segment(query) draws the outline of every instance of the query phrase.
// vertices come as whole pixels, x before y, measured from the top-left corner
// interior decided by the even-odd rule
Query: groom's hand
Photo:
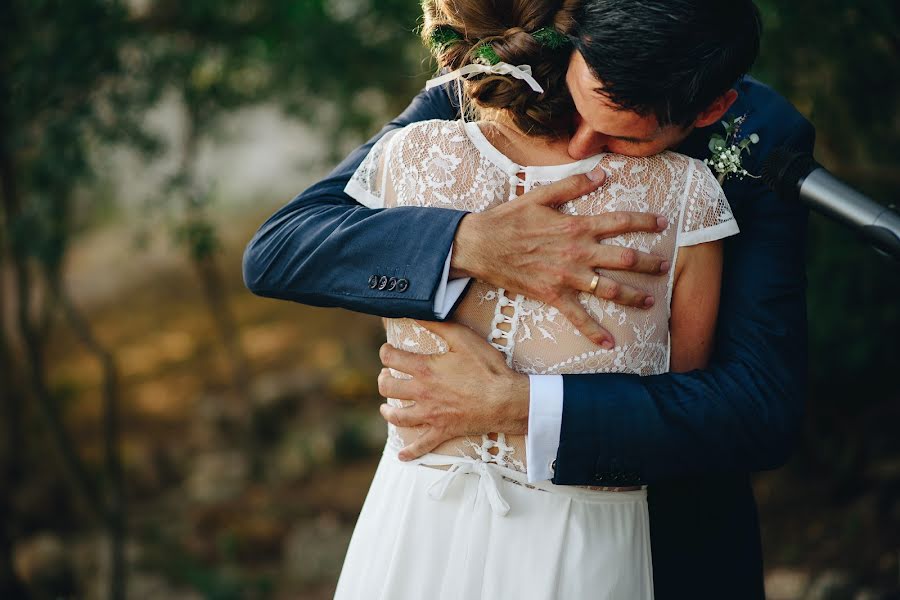
[[[431,451],[443,443],[457,437],[493,432],[524,435],[528,429],[529,381],[527,376],[515,372],[507,366],[504,356],[469,328],[457,323],[418,323],[444,339],[449,347],[449,352],[439,355],[413,354],[386,344],[381,347],[380,356],[385,367],[379,376],[379,391],[384,397],[416,402],[413,406],[402,408],[381,404],[381,414],[389,422],[400,427],[419,427],[422,435],[400,451],[400,460],[411,460]],[[389,368],[410,375],[414,379],[400,379],[392,376]]]
[[[554,306],[586,336],[596,344],[610,348],[614,345],[613,337],[593,319],[578,300],[578,293],[590,291],[596,270],[618,270],[663,275],[671,265],[662,258],[619,246],[599,244],[601,240],[630,232],[660,232],[669,225],[661,215],[630,212],[615,212],[591,216],[566,216],[557,210],[560,205],[593,191],[605,182],[605,173],[599,168],[590,174],[574,176],[547,186],[541,186],[513,201],[484,212],[469,214],[463,218],[455,236],[451,267],[451,277],[470,276]],[[622,305],[649,308],[657,300],[645,292],[603,277],[602,272],[594,295]]]

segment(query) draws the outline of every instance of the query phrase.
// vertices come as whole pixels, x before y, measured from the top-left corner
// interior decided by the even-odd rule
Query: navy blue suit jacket
[[[762,598],[762,563],[757,516],[748,473],[785,463],[799,429],[806,387],[805,247],[807,214],[802,205],[780,202],[758,179],[730,180],[723,186],[742,232],[725,240],[724,279],[714,355],[707,370],[647,377],[611,374],[564,376],[564,407],[554,484],[648,484],[656,598]],[[340,307],[382,316],[434,320],[434,297],[462,212],[435,208],[395,208],[388,211],[364,208],[343,193],[343,188],[373,144],[388,131],[423,119],[457,119],[457,109],[446,90],[434,89],[417,96],[407,110],[346,159],[328,177],[291,201],[263,224],[245,250],[244,281],[255,294],[320,306]],[[759,173],[761,162],[773,148],[784,145],[812,152],[814,128],[779,94],[748,76],[735,86],[740,96],[728,115],[746,115],[744,134],[758,133],[760,142],[743,162],[749,173]],[[709,138],[721,125],[695,131],[677,150],[696,158],[707,158]],[[406,292],[372,290],[367,283],[373,274],[406,279],[410,284]]]

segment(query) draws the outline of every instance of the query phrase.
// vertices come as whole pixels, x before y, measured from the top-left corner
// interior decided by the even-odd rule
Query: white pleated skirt
[[[386,446],[352,536],[335,595],[335,600],[462,600],[515,598],[529,600],[648,600],[653,598],[649,527],[646,491],[606,492],[546,483],[528,484],[525,474],[493,463],[432,454],[410,463],[401,463],[392,447]],[[425,465],[449,465],[453,466],[445,471]]]

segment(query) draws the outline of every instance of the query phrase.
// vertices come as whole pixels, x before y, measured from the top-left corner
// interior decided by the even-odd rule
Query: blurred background
[[[241,250],[262,221],[403,108],[433,70],[414,34],[420,12],[415,0],[5,0],[0,3],[0,520],[0,598],[330,598],[353,526],[385,438],[376,385],[381,328],[376,318],[255,298],[242,287]],[[810,394],[802,442],[788,467],[756,476],[767,562],[767,588],[770,599],[900,599],[900,301],[900,268],[815,214],[809,246]],[[887,204],[900,198],[900,9],[894,0],[764,0],[765,48],[754,74],[783,92],[819,129],[817,155],[835,174]]]

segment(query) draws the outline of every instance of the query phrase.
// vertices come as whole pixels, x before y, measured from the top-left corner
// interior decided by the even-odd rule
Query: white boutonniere
[[[709,148],[713,155],[704,161],[717,175],[718,180],[721,186],[728,177],[736,177],[741,180],[745,177],[759,178],[744,169],[741,156],[745,153],[750,154],[750,146],[758,143],[761,138],[755,133],[741,139],[741,128],[746,119],[746,114],[729,121],[721,121],[726,133],[725,137],[717,133],[711,136]]]

